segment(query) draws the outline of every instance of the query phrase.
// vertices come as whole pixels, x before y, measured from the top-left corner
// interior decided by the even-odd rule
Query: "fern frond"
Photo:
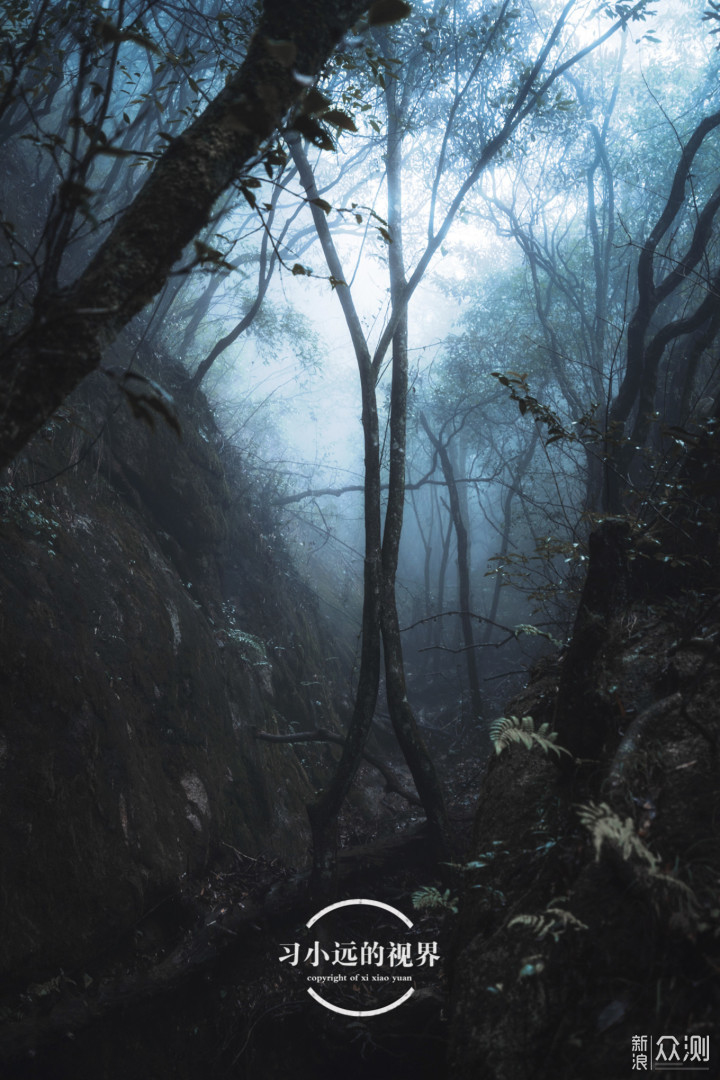
[[[545,918],[541,915],[519,915],[510,920],[508,924],[508,929],[515,927],[521,927],[526,928],[539,937],[543,937],[548,928]]]
[[[627,862],[633,855],[644,863],[649,873],[656,873],[660,860],[651,852],[637,835],[632,818],[628,817],[623,822],[607,803],[598,804],[592,802],[576,807],[582,824],[591,832],[597,861],[599,860],[603,844],[607,841]]]
[[[652,875],[653,879],[670,890],[679,894],[678,899],[681,897],[692,907],[699,908],[699,901],[693,889],[674,875],[662,871],[658,871]]]
[[[568,929],[583,930],[589,927],[567,910],[549,904],[544,913],[537,915],[519,915],[510,920],[508,924],[508,929],[514,926],[527,929],[539,939],[550,936],[556,941],[561,933]]]
[[[516,637],[522,634],[534,636],[540,636],[545,638],[558,648],[562,648],[562,643],[547,631],[544,631],[531,624],[517,624],[513,631]]]
[[[632,818],[628,817],[623,821],[606,803],[596,804],[592,802],[577,807],[577,811],[582,823],[592,834],[596,857],[599,861],[603,843],[608,842],[625,861],[639,862],[641,867],[653,884],[661,885],[675,893],[678,899],[684,899],[691,907],[699,905],[696,895],[690,887],[675,876],[660,869],[661,859],[651,852],[636,833]]]
[[[416,910],[422,910],[445,909],[457,914],[458,910],[457,904],[458,902],[458,897],[451,897],[449,888],[442,893],[434,886],[425,886],[417,890],[412,894],[411,898],[413,906]]]
[[[567,750],[556,743],[557,733],[550,731],[549,723],[543,723],[536,731],[533,718],[529,715],[519,718],[515,716],[499,717],[491,726],[489,734],[498,755],[513,742],[520,743],[530,750],[535,745],[539,746],[547,755],[551,751],[559,755],[563,753],[570,754]]]

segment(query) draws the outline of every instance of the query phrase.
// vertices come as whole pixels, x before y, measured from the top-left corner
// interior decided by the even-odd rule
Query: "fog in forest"
[[[0,893],[13,925],[0,966],[11,982],[47,987],[62,964],[91,996],[102,983],[89,942],[120,940],[173,894],[178,925],[198,946],[176,963],[203,978],[213,895],[225,913],[282,874],[289,890],[307,873],[312,898],[338,896],[338,851],[423,829],[434,868],[418,870],[413,906],[439,922],[462,913],[453,998],[452,1075],[526,1079],[528,1055],[504,1028],[499,1066],[463,1010],[476,993],[509,994],[509,967],[519,971],[506,1016],[535,1015],[522,996],[551,962],[526,948],[477,988],[461,954],[480,926],[534,926],[543,948],[594,926],[594,856],[611,839],[646,891],[678,897],[671,928],[689,943],[720,934],[711,857],[686,875],[670,825],[648,849],[667,775],[675,777],[666,806],[684,806],[679,786],[709,754],[661,727],[668,716],[717,753],[712,713],[717,559],[716,436],[720,405],[720,6],[713,0],[328,0],[313,5],[275,0],[0,0],[0,690],[7,715],[0,725],[1,813],[7,814],[8,885]],[[608,978],[586,1009],[594,1033],[652,1015],[669,1025],[672,960],[634,996]],[[618,1050],[585,1073],[576,1063],[586,1030],[557,1018],[535,1025],[561,1080],[618,1076]],[[247,1005],[247,1026],[223,1045],[229,1076],[287,1075],[287,1062],[266,1038],[254,1072],[232,1072],[261,1016]],[[684,1032],[706,1033],[708,973],[687,963]],[[472,879],[499,846],[520,868],[486,887]],[[26,994],[47,1045],[71,1022]],[[172,956],[168,918],[165,946],[125,965],[123,978]],[[576,877],[578,804],[594,840]],[[520,810],[505,838],[495,809],[511,790]],[[539,914],[527,913],[511,890],[534,876]],[[35,1045],[22,1027],[6,1038],[11,1061]],[[281,930],[263,920],[261,900],[254,915],[269,955]],[[526,770],[506,751],[512,742],[545,758]],[[687,832],[716,815],[717,803],[688,810]],[[28,1017],[9,997],[0,1018],[22,1025]],[[139,981],[118,989],[115,1000],[144,1001]],[[432,988],[435,1024],[445,1024],[444,989]],[[86,1025],[110,1012],[98,988]],[[666,741],[636,763],[648,731]],[[471,850],[469,809],[480,797],[481,815]],[[577,917],[561,906],[579,880]],[[687,642],[707,659],[677,660]],[[111,1062],[92,1080],[116,1080]],[[274,988],[256,992],[274,1010]]]
[[[440,687],[449,712],[470,714],[465,650],[473,646],[488,717],[517,682],[545,642],[567,639],[592,525],[620,507],[603,472],[612,469],[604,442],[626,368],[628,326],[638,306],[637,254],[666,207],[682,145],[713,107],[717,69],[715,39],[702,27],[703,5],[660,3],[609,35],[609,10],[577,5],[566,12],[542,74],[567,66],[548,88],[522,101],[523,80],[560,13],[554,6],[424,5],[400,28],[348,35],[320,86],[328,100],[309,113],[309,137],[292,144],[286,161],[259,175],[220,211],[203,240],[218,253],[185,279],[169,281],[152,318],[149,335],[194,372],[240,324],[244,331],[213,360],[202,382],[226,439],[239,447],[256,478],[259,499],[271,494],[281,506],[278,525],[311,582],[318,582],[329,613],[343,609],[347,631],[360,617],[363,548],[361,496],[364,470],[357,354],[326,255],[331,243],[366,349],[377,350],[391,315],[393,274],[409,278],[421,267],[406,313],[408,378],[407,497],[398,578],[400,624],[421,624],[404,639],[415,675]],[[653,415],[617,480],[639,519],[672,475],[672,445],[714,399],[717,376],[706,333],[687,367],[687,333],[671,337],[654,369]],[[713,201],[715,150],[708,139],[695,157],[684,203],[660,237],[654,274],[664,276],[684,258],[703,208]],[[706,247],[653,312],[647,336],[696,311],[707,295]],[[383,476],[388,468],[391,359],[386,343],[380,346],[377,386]],[[465,600],[460,597],[456,526],[446,485],[457,481],[458,523],[467,530]],[[154,65],[138,50],[132,92],[141,100]],[[389,205],[388,140],[397,140],[396,207]],[[459,615],[435,616],[468,608],[476,617],[464,638]],[[221,72],[208,72],[198,86],[208,95],[221,83]],[[313,220],[313,201],[328,230],[325,245]],[[478,155],[494,137],[500,145],[478,168]],[[401,246],[401,269],[392,269],[390,245]],[[333,105],[343,115],[320,124]],[[267,288],[257,312],[258,280]]]

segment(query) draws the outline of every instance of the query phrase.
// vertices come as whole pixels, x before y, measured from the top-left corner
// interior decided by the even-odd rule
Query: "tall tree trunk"
[[[420,423],[438,454],[447,487],[451,516],[456,536],[457,546],[460,617],[472,711],[475,718],[479,719],[483,713],[483,706],[476,657],[472,615],[472,604],[469,561],[468,554],[469,549],[467,528],[461,511],[460,499],[454,471],[447,447],[439,437],[435,436],[431,430],[425,414],[420,413]]]
[[[518,493],[518,487],[532,459],[539,437],[537,426],[529,445],[525,452],[521,456],[515,474],[508,486],[503,507],[503,522],[501,547],[498,554],[502,560],[507,553],[510,539],[512,508],[515,497]],[[502,573],[496,572],[493,593],[488,619],[483,634],[483,643],[488,644],[491,638],[497,616],[502,585]]]
[[[422,613],[421,617],[429,620],[433,612],[432,593],[431,588],[432,540],[435,522],[435,504],[430,497],[430,514],[427,532],[423,526],[420,512],[418,508],[416,494],[413,489],[411,496],[411,500],[417,527],[423,547],[424,556],[423,561],[423,601],[421,607]],[[427,622],[425,629],[426,644],[430,644],[432,636],[432,623]]]
[[[395,80],[389,80],[386,92],[388,123],[386,164],[388,191],[388,222],[391,239],[388,249],[391,307],[393,314],[398,306],[402,308],[392,340],[392,380],[391,384],[389,481],[382,549],[382,588],[381,619],[387,693],[391,722],[426,812],[431,840],[438,856],[447,856],[450,849],[450,832],[442,790],[434,765],[421,737],[412,709],[408,701],[396,597],[396,577],[403,520],[405,496],[408,373],[408,308],[404,298],[407,285],[403,261],[402,206],[402,143],[401,108]]]
[[[379,687],[381,642],[381,583],[382,579],[381,478],[378,414],[371,358],[362,328],[323,210],[313,201],[319,198],[312,171],[299,136],[288,136],[287,142],[309,202],[315,226],[330,273],[339,283],[336,288],[357,361],[361,387],[365,461],[364,499],[365,548],[361,654],[358,682],[353,711],[340,761],[329,783],[315,802],[308,806],[313,844],[313,864],[312,891],[319,900],[332,893],[338,816],[360,763],[375,711]]]
[[[441,505],[448,511],[447,527],[443,535],[441,531],[442,544],[441,549],[441,557],[438,572],[437,608],[439,615],[443,613],[445,605],[445,586],[450,554],[450,548],[453,528],[452,517],[446,504],[436,492],[435,496],[438,501],[438,516],[441,530],[442,530],[442,519],[439,509]],[[444,641],[444,628],[445,620],[440,620],[440,641]]]
[[[380,469],[378,421],[373,380],[361,377],[362,391],[362,417],[365,453],[365,553],[361,651],[358,681],[351,721],[347,729],[343,751],[332,778],[315,802],[307,806],[313,845],[313,866],[311,890],[319,901],[333,893],[337,836],[337,819],[359,766],[375,712],[379,688],[381,633],[380,629],[381,573]],[[364,361],[358,357],[361,368]]]
[[[605,442],[605,509],[616,515],[623,510],[623,489],[639,449],[645,444],[654,407],[658,367],[666,348],[679,338],[690,336],[708,324],[717,327],[720,313],[720,270],[713,268],[708,291],[694,308],[685,304],[683,317],[666,322],[653,332],[653,320],[664,303],[685,282],[706,254],[712,235],[714,221],[720,207],[720,186],[716,187],[700,210],[696,210],[693,230],[682,254],[673,258],[670,269],[662,275],[657,265],[660,246],[678,225],[677,219],[684,205],[694,159],[708,135],[720,126],[720,111],[706,117],[699,123],[683,148],[668,198],[638,256],[637,273],[638,300],[627,330],[625,373],[609,410]]]
[[[341,283],[336,288],[356,354],[361,384],[365,433],[365,509],[366,531],[365,584],[361,673],[351,727],[338,771],[319,801],[309,808],[315,851],[314,862],[316,881],[327,884],[331,879],[333,818],[338,813],[361,758],[362,749],[369,730],[377,694],[376,665],[381,633],[384,656],[389,710],[396,736],[411,772],[426,813],[434,847],[439,856],[449,851],[449,828],[440,784],[408,703],[395,591],[395,581],[404,507],[407,391],[407,323],[401,248],[401,204],[397,198],[401,176],[397,171],[395,197],[397,237],[389,247],[395,260],[393,300],[404,305],[405,315],[399,319],[393,341],[393,370],[391,396],[390,473],[384,532],[380,538],[381,480],[375,377],[368,349],[323,210],[317,205],[318,193],[309,163],[299,139],[292,137],[287,141],[304,187],[330,274]],[[363,679],[363,658],[368,676]]]

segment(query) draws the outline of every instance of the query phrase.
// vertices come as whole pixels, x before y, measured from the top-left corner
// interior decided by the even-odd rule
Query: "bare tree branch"
[[[340,735],[327,729],[317,729],[313,731],[284,734],[273,734],[255,730],[254,734],[256,739],[276,743],[316,742],[331,742],[344,747],[345,739]],[[417,795],[407,790],[392,769],[380,759],[363,749],[362,757],[382,774],[386,782],[386,790],[399,795],[414,805],[421,806],[421,801]]]
[[[323,496],[329,496],[338,497],[346,493],[361,492],[365,489],[363,485],[350,485],[340,488],[332,488],[310,489],[287,496],[281,496],[273,499],[273,505],[282,506],[312,498]],[[417,490],[427,485],[431,486],[446,487],[446,480],[435,480],[428,477],[415,482],[406,483],[405,490]],[[476,477],[457,478],[455,482],[461,484],[494,483],[497,478],[493,476],[485,477],[480,476]],[[388,484],[381,484],[381,490],[388,490]]]
[[[24,330],[5,341],[0,366],[0,468],[8,463],[82,379],[98,367],[103,350],[123,328],[157,294],[186,247],[210,219],[214,205],[225,190],[260,159],[264,148],[302,93],[306,77],[315,77],[339,40],[367,6],[367,0],[327,0],[308,11],[305,4],[267,0],[244,62],[206,109],[164,152],[142,189],[76,282],[36,309]],[[284,63],[267,43],[280,40],[291,44],[295,53],[293,64]]]

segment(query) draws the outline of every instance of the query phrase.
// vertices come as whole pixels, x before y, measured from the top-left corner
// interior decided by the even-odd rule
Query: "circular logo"
[[[414,927],[413,921],[402,912],[387,903],[375,899],[353,898],[328,905],[310,918],[305,925],[307,930],[317,927],[318,939],[305,943],[295,942],[281,945],[287,951],[278,959],[292,966],[307,970],[308,993],[316,1002],[332,1012],[357,1018],[377,1016],[392,1011],[410,999],[415,991],[412,968],[430,969],[438,962],[437,943],[432,941],[409,940],[406,933]],[[402,925],[402,931],[389,929],[387,918],[379,920],[382,925],[373,932],[362,934],[360,940],[334,940],[326,927],[318,927],[320,921],[343,910],[357,908],[351,921],[355,928],[363,925],[364,916],[372,916],[372,908],[388,914]],[[346,991],[351,990],[363,997],[379,992],[385,1000],[376,1007],[352,1008],[328,1000],[327,991],[334,989],[341,992],[341,999],[352,997]],[[339,931],[336,917],[330,921],[334,934],[345,937],[345,926]],[[386,1000],[388,990],[394,994],[391,1000]]]

